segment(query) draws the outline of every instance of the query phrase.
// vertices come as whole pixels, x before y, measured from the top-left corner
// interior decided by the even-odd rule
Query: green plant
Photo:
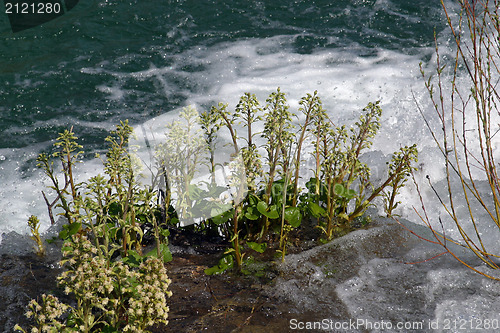
[[[240,234],[244,230],[248,238],[252,238],[256,232],[261,240],[267,235],[271,220],[278,221],[280,216],[284,216],[297,226],[301,223],[297,213],[291,214],[292,207],[286,207],[286,202],[281,198],[284,179],[282,175],[287,174],[289,180],[292,162],[291,152],[293,137],[291,119],[292,115],[286,102],[285,94],[278,90],[270,95],[264,108],[260,109],[260,104],[255,96],[249,93],[244,94],[240,99],[235,112],[231,115],[227,110],[227,105],[221,104],[212,110],[218,113],[221,124],[229,130],[235,155],[241,154],[244,168],[244,174],[232,178],[239,179],[240,183],[231,184],[238,189],[239,196],[245,195],[242,183],[249,185],[245,200],[234,207],[232,218],[232,238],[233,248],[229,249],[217,267],[208,272],[216,272],[230,267],[227,255],[234,255],[237,267],[241,270],[245,254],[240,249]],[[260,136],[265,139],[266,160],[269,171],[263,175],[261,156],[254,141],[254,136],[258,134],[253,132],[252,127],[258,121],[264,121],[264,130]],[[246,137],[239,137],[234,127],[237,122],[245,128],[247,133]],[[265,189],[260,192],[257,182],[259,178]],[[247,144],[240,148],[238,141],[242,141]],[[276,181],[276,175],[280,175],[280,180]],[[260,112],[264,112],[264,117],[259,116]],[[285,224],[282,220],[282,229]]]
[[[74,166],[83,153],[80,149],[83,147],[76,142],[77,138],[72,129],[66,130],[59,135],[54,146],[57,150],[53,153],[49,155],[45,153],[40,154],[37,159],[37,166],[43,169],[45,174],[48,176],[52,183],[49,187],[57,194],[56,198],[50,203],[46,195],[42,190],[43,196],[48,208],[51,224],[55,223],[53,215],[53,207],[59,207],[63,209],[63,214],[70,224],[72,223],[71,215],[73,211],[71,204],[72,200],[75,200],[78,196],[78,188],[79,184],[74,181],[73,170]],[[64,186],[62,186],[55,172],[53,159],[58,159],[61,163],[64,180]]]
[[[241,271],[248,251],[255,251],[279,238],[279,250],[283,261],[291,231],[300,227],[304,216],[318,217],[318,227],[323,230],[328,240],[339,234],[339,229],[347,230],[367,219],[362,217],[369,205],[388,187],[392,189],[388,197],[388,211],[392,212],[397,204],[395,200],[398,191],[404,184],[412,162],[416,160],[416,147],[405,147],[394,155],[387,180],[376,189],[370,184],[368,166],[360,161],[361,153],[370,148],[374,137],[380,126],[381,109],[378,102],[369,104],[349,132],[345,126],[335,126],[327,116],[317,92],[307,95],[300,100],[298,112],[306,119],[296,132],[292,120],[296,115],[291,112],[284,93],[279,88],[270,94],[263,108],[254,94],[244,93],[233,112],[229,112],[227,104],[220,103],[201,115],[193,108],[186,108],[181,111],[179,119],[167,125],[166,141],[156,147],[158,175],[154,175],[154,184],[165,182],[164,189],[158,189],[162,202],[160,223],[175,223],[181,221],[185,224],[200,223],[190,229],[225,236],[232,245],[225,252],[219,264],[207,270],[207,274],[217,274],[234,267]],[[101,211],[118,212],[123,216],[109,215],[114,224],[91,223],[95,214],[95,208],[87,207],[84,199],[77,200],[78,210],[89,212],[85,224],[105,245],[116,241],[115,236],[122,241],[122,255],[132,262],[140,255],[140,250],[131,246],[140,244],[143,236],[135,224],[126,222],[137,220],[153,224],[155,239],[166,238],[154,214],[143,208],[149,206],[152,190],[141,192],[125,177],[125,187],[109,189],[110,183],[103,179],[92,179],[93,188],[86,196],[92,193],[119,194],[113,204],[99,198]],[[227,165],[216,160],[215,149],[222,130],[229,131],[229,145],[232,149],[230,174],[227,180],[233,201],[228,202],[223,198],[227,189],[217,184],[215,176],[217,166]],[[306,182],[306,193],[299,187],[304,150],[311,141],[315,165],[314,176]],[[210,179],[195,183],[195,176],[205,163],[208,167]],[[127,139],[111,141],[118,152]],[[194,221],[194,208],[205,217],[203,221]],[[161,242],[157,242],[157,257],[162,256]],[[124,181],[112,175],[111,185]],[[170,200],[175,200],[177,214],[171,209]],[[77,232],[76,227],[67,230],[68,236]],[[260,124],[263,128],[262,133],[254,130]],[[118,203],[129,202],[125,207]],[[123,170],[130,170],[128,163]],[[174,188],[178,196],[172,196]],[[131,214],[122,214],[128,209]],[[239,135],[241,128],[245,134]],[[117,173],[109,171],[109,176]],[[106,233],[113,237],[107,239]]]
[[[166,140],[156,147],[156,159],[159,165],[158,168],[166,172],[164,176],[171,184],[170,189],[175,188],[176,200],[175,205],[179,216],[186,225],[193,223],[193,207],[196,200],[196,188],[192,186],[192,182],[199,168],[204,153],[211,150],[213,155],[214,143],[215,129],[203,128],[198,127],[202,121],[196,109],[192,107],[187,107],[182,110],[179,115],[179,119],[167,125]],[[208,138],[210,145],[208,148],[203,134],[209,134]],[[212,119],[205,119],[208,123],[205,125],[216,125]],[[212,168],[215,168],[215,164],[211,164]]]
[[[154,191],[147,187],[138,186],[134,173],[136,169],[134,159],[127,151],[127,146],[132,129],[127,122],[121,122],[106,140],[110,146],[103,161],[104,175],[98,175],[74,187],[79,191],[73,194],[58,187],[57,177],[46,154],[39,158],[56,191],[68,221],[59,235],[64,241],[62,266],[67,269],[57,278],[67,294],[71,294],[76,300],[76,307],[64,305],[52,296],[42,296],[42,306],[33,300],[30,304],[32,311],[27,313],[34,317],[36,324],[31,330],[74,332],[92,332],[97,331],[112,332],[123,331],[146,332],[148,327],[157,322],[167,323],[168,308],[166,304],[167,288],[170,282],[166,275],[164,262],[171,260],[171,254],[168,248],[168,230],[158,223],[157,216],[159,212]],[[143,257],[144,230],[148,224],[152,226],[156,247]],[[60,135],[55,147],[80,147],[71,131]],[[65,166],[62,171],[67,184],[75,183],[73,169]],[[65,149],[64,165],[73,165],[75,149]],[[67,314],[60,320],[49,312],[56,308],[63,309]],[[36,227],[38,222],[32,217],[29,222]],[[58,153],[52,157],[61,157]]]
[[[323,109],[321,100],[316,90],[313,95],[309,94],[302,98],[299,104],[300,106],[299,111],[303,113],[305,117],[304,123],[300,125],[300,129],[298,137],[296,151],[294,167],[295,171],[293,187],[293,201],[292,206],[296,206],[299,193],[298,184],[300,177],[300,168],[302,148],[304,142],[311,131],[309,126],[316,122],[317,126],[321,127],[322,122],[326,117],[325,109]],[[317,146],[316,153],[317,151],[316,161],[317,159],[316,168],[316,176],[319,180],[319,150]],[[317,129],[318,137],[321,132],[322,128]],[[316,141],[319,145],[319,140]]]
[[[262,135],[266,140],[264,147],[267,153],[266,158],[269,169],[265,177],[264,183],[265,191],[263,198],[263,203],[267,205],[271,204],[271,193],[277,173],[281,171],[282,176],[286,174],[291,163],[290,162],[291,157],[287,148],[291,143],[294,138],[292,130],[294,126],[291,122],[292,118],[292,114],[289,110],[289,106],[286,100],[285,94],[278,88],[276,92],[271,93],[269,97],[266,101],[264,130]],[[260,236],[261,238],[269,229],[269,217],[264,213],[262,230]]]
[[[217,134],[220,128],[217,115],[213,108],[208,112],[204,112],[199,115],[199,122],[203,131],[207,148],[209,152],[209,170],[211,177],[211,184],[215,184],[215,172],[216,168],[215,155],[216,148]]]
[[[73,295],[77,301],[74,307],[62,303],[55,297],[51,295],[42,295],[42,302],[41,306],[35,299],[30,302],[27,314],[29,318],[33,317],[36,323],[31,331],[50,332],[116,332],[120,331],[143,332],[148,332],[147,328],[157,323],[167,324],[168,313],[169,309],[166,303],[166,297],[170,296],[172,292],[167,291],[170,281],[167,276],[162,260],[154,258],[149,258],[140,263],[137,267],[131,267],[122,261],[109,261],[85,236],[75,235],[63,245],[64,257],[61,264],[68,268],[58,277],[59,283],[64,289],[65,293]],[[17,330],[25,331],[17,325]]]
[[[263,172],[262,168],[261,157],[253,140],[254,137],[257,133],[252,132],[252,125],[262,119],[260,115],[259,115],[262,111],[259,106],[260,104],[255,95],[246,92],[241,98],[235,109],[235,115],[243,120],[240,122],[247,131],[247,136],[242,138],[246,142],[246,146],[241,148],[241,153],[246,172],[246,182],[250,193],[255,193],[257,188],[256,179],[262,177]]]
[[[40,233],[39,234],[40,220],[35,216],[33,215],[29,217],[28,221],[28,225],[30,229],[32,236],[29,237],[36,243],[36,251],[37,255],[42,256],[45,254],[45,248],[42,241]]]
[[[392,216],[392,211],[398,207],[399,201],[396,201],[396,197],[399,193],[399,191],[405,184],[408,178],[413,171],[417,170],[417,168],[412,166],[412,162],[417,162],[418,155],[416,145],[409,147],[405,147],[396,153],[389,164],[389,179],[391,179],[387,186],[389,189],[382,192],[384,199],[385,206],[384,208],[388,217]]]
[[[213,220],[231,221],[231,240],[233,247],[227,251],[219,264],[207,272],[215,273],[232,266],[232,260],[228,260],[229,256],[234,256],[237,268],[241,270],[245,253],[241,252],[240,241],[240,235],[243,227],[248,238],[254,234],[253,227],[257,221],[261,221],[260,227],[257,223],[260,239],[266,234],[269,226],[269,219],[279,219],[279,203],[273,199],[279,197],[271,194],[275,182],[274,178],[279,166],[285,171],[290,167],[289,155],[286,155],[286,149],[285,144],[291,142],[292,135],[288,130],[293,127],[290,122],[291,118],[284,94],[279,90],[269,96],[266,106],[262,110],[256,96],[246,92],[241,98],[234,113],[228,113],[226,104],[221,104],[217,107],[212,107],[212,111],[220,122],[218,126],[228,128],[234,151],[233,156],[241,155],[244,169],[239,169],[233,172],[231,188],[237,188],[237,197],[242,198],[246,196],[246,200],[234,205],[231,216],[223,213]],[[257,179],[262,178],[263,171],[260,152],[254,142],[254,136],[258,134],[253,132],[252,128],[253,124],[264,119],[258,114],[265,111],[264,132],[260,135],[265,138],[267,143],[266,148],[268,165],[270,170],[266,177],[264,194],[258,193]],[[239,137],[234,126],[238,123],[246,129],[246,137]],[[247,143],[240,148],[239,140]]]
[[[245,255],[240,242],[246,238],[248,244],[264,244],[272,241],[272,234],[279,236],[279,250],[283,261],[290,231],[300,227],[303,216],[313,216],[319,219],[318,227],[324,231],[327,240],[369,219],[361,217],[375,198],[385,193],[388,197],[388,211],[392,212],[397,206],[395,199],[399,190],[404,184],[417,156],[416,146],[406,147],[395,153],[390,163],[388,177],[379,187],[373,187],[369,180],[370,172],[368,166],[359,159],[362,152],[370,148],[380,125],[381,109],[378,102],[369,104],[349,132],[344,125],[336,127],[328,117],[317,92],[304,96],[299,103],[299,110],[306,119],[297,132],[293,131],[292,119],[294,115],[289,109],[284,92],[279,89],[269,96],[263,109],[254,95],[247,93],[241,97],[234,113],[229,113],[227,104],[220,104],[210,110],[219,121],[217,130],[225,127],[229,132],[234,152],[232,156],[243,155],[244,174],[233,179],[246,179],[249,189],[243,201],[234,205],[230,212],[222,212],[212,220],[220,225],[230,223],[232,248],[226,251],[219,264],[208,270],[209,274],[220,273],[234,266],[241,270]],[[300,168],[303,150],[311,138],[315,164],[314,175],[306,184],[306,193],[298,186],[301,175]],[[260,136],[265,141],[261,147],[257,147],[254,140],[255,133],[253,129],[261,121],[264,129]],[[247,133],[245,137],[238,136],[235,124],[241,124]],[[261,160],[265,161],[267,169],[263,174]],[[231,184],[236,189],[243,182]],[[239,196],[244,195],[242,187]]]
[[[237,264],[237,268],[240,270],[242,266],[243,255],[240,248],[239,227],[239,222],[243,208],[242,202],[236,203],[232,209],[232,216],[231,221],[232,225],[231,232],[231,240],[233,247],[227,251],[226,250],[225,256],[234,256]],[[231,114],[227,109],[227,104],[220,103],[218,107],[212,107],[212,111],[216,114],[220,122],[220,127],[224,126],[229,130],[234,151],[233,156],[236,157],[240,153],[240,149],[238,145],[238,137],[234,127],[237,118],[236,114]],[[240,164],[238,164],[236,169],[233,169],[231,177],[231,182],[230,187],[238,189],[237,190],[236,198],[243,198],[246,186],[246,177],[245,170],[241,170]],[[229,220],[229,214],[224,217],[225,222]]]
[[[62,332],[65,327],[58,319],[64,315],[68,311],[69,306],[59,301],[56,296],[43,294],[41,297],[41,304],[35,300],[31,300],[28,306],[28,310],[26,313],[26,317],[34,319],[35,323],[32,327],[31,332],[46,332],[55,333]],[[16,324],[13,330],[17,331],[26,332],[23,328]]]
[[[287,207],[288,190],[289,186],[290,170],[285,174],[285,178],[282,184],[281,189],[282,193],[280,205],[281,225],[280,232],[279,252],[281,252],[281,259],[284,263],[286,253],[286,249],[288,241],[288,236],[290,232],[294,229],[299,227],[301,223],[302,219],[302,215],[299,208],[295,207],[296,197],[296,182],[291,186],[293,191],[292,196],[292,202]],[[291,150],[292,145],[289,143],[290,149]],[[300,155],[297,152],[298,159]],[[295,165],[298,167],[298,164]]]
[[[257,204],[257,211],[267,218],[277,220],[280,222],[279,231],[279,248],[277,252],[281,253],[281,258],[284,262],[289,233],[300,226],[303,217],[299,208],[294,205],[295,196],[293,192],[295,184],[290,181],[292,172],[292,169],[288,166],[289,160],[285,159],[283,170],[282,178],[274,181],[271,191],[271,195],[270,202],[273,204],[269,206],[263,201],[259,200]],[[287,156],[292,156],[292,142],[287,142]]]
[[[401,148],[398,152],[394,153],[390,163],[391,168],[389,171],[388,177],[383,184],[374,189],[369,197],[363,201],[358,196],[355,209],[349,216],[350,220],[360,217],[370,204],[377,196],[382,195],[381,193],[387,186],[391,187],[395,198],[399,189],[406,181],[410,171],[415,169],[411,165],[412,162],[418,162],[417,156],[418,154],[415,144],[409,147],[407,146]],[[395,207],[392,205],[391,213]]]
[[[397,191],[404,183],[411,169],[410,165],[417,159],[416,146],[402,148],[399,152],[395,153],[391,162],[388,178],[378,187],[373,188],[370,181],[370,168],[359,160],[361,153],[372,146],[372,140],[380,126],[379,120],[382,112],[378,102],[370,103],[364,108],[359,120],[350,130],[350,136],[344,126],[336,127],[320,108],[310,130],[315,139],[313,143],[314,149],[313,154],[316,164],[313,178],[305,184],[309,190],[308,194],[302,197],[301,207],[320,220],[318,227],[322,230],[328,240],[350,228],[354,220],[362,216],[374,199],[388,186],[392,188],[392,199],[389,199],[391,210],[395,208],[394,201]],[[368,188],[372,188],[371,193],[367,194]],[[320,222],[325,219],[325,223]]]
[[[93,327],[108,327],[118,330],[138,332],[145,332],[147,327],[159,322],[167,324],[168,308],[166,304],[166,296],[172,295],[167,290],[170,283],[161,259],[153,258],[148,258],[135,267],[122,261],[110,261],[84,237],[74,236],[72,242],[67,242],[64,247],[65,257],[62,264],[68,264],[69,268],[58,277],[60,284],[64,287],[67,294],[73,294],[77,300],[77,307],[73,309],[69,321],[70,325],[75,325],[85,332],[93,331]]]
[[[469,268],[487,277],[498,280],[498,278],[479,270],[466,261],[460,254],[453,251],[448,244],[455,243],[471,251],[489,267],[495,269],[499,268],[497,260],[500,256],[485,240],[485,236],[500,231],[500,190],[494,138],[500,129],[497,122],[499,97],[498,86],[500,47],[498,36],[500,32],[499,9],[500,4],[497,0],[474,1],[462,0],[457,2],[459,10],[456,16],[450,13],[447,5],[441,0],[442,7],[447,20],[455,52],[451,61],[446,62],[435,37],[436,66],[435,73],[429,76],[425,73],[421,63],[421,72],[433,106],[438,117],[439,130],[434,130],[428,118],[420,111],[443,157],[446,176],[445,182],[446,194],[439,194],[428,176],[429,184],[435,193],[459,235],[459,241],[454,240],[433,226],[426,212],[422,197],[420,197],[424,210],[420,217],[433,233],[434,239],[428,241],[439,244],[450,254]],[[460,213],[460,205],[466,206],[466,212]],[[439,217],[439,225],[443,230],[441,219]],[[454,188],[454,184],[458,184],[459,189]]]

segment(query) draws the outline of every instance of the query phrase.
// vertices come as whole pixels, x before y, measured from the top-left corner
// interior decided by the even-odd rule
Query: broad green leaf
[[[306,183],[305,185],[309,192],[314,193],[316,188],[317,180],[315,177],[311,177]]]
[[[160,251],[162,254],[162,258],[164,263],[172,261],[172,254],[167,244],[160,244]]]
[[[247,207],[245,214],[245,217],[250,220],[255,220],[259,219],[261,215],[260,215],[256,209],[253,208],[255,207]]]
[[[231,255],[226,255],[221,258],[221,259],[218,264],[210,268],[208,268],[204,270],[205,274],[210,275],[214,275],[223,273],[227,270],[233,267],[233,256]]]
[[[46,242],[49,244],[53,244],[57,239],[56,237],[52,237],[51,239],[46,239]]]
[[[257,204],[257,208],[258,210],[261,214],[266,215],[268,206],[264,201],[259,201]]]
[[[81,227],[81,223],[73,222],[75,223],[68,224],[63,226],[63,230],[60,231],[59,236],[62,239],[66,239],[71,236],[76,234],[80,229]]]
[[[224,223],[228,221],[231,217],[233,213],[232,210],[229,210],[219,215],[215,216],[212,217],[212,221],[217,225],[223,224]]]
[[[271,219],[277,219],[279,216],[279,214],[275,205],[271,205],[269,208],[266,203],[262,201],[259,201],[258,205],[257,203],[257,208],[260,213]]]
[[[207,275],[214,275],[221,274],[226,270],[222,268],[218,265],[215,265],[215,266],[205,269],[204,272]]]
[[[138,267],[142,261],[142,257],[135,251],[134,250],[130,250],[127,252],[128,256],[122,260],[124,262],[128,264],[129,266],[134,267]]]
[[[285,210],[285,219],[292,227],[296,228],[300,226],[302,218],[302,215],[298,207],[287,207]]]
[[[81,228],[81,223],[75,223],[77,222],[70,224],[68,228],[69,236],[76,234]]]
[[[168,220],[168,224],[171,225],[177,226],[179,223],[179,219],[177,217],[173,217]]]
[[[334,187],[334,193],[339,196],[344,196],[346,191],[343,185],[341,184],[335,184]]]
[[[247,241],[247,245],[253,250],[257,252],[262,253],[266,250],[267,246],[267,244],[265,243],[261,243],[251,242]]]
[[[68,234],[67,229],[64,229],[60,231],[59,234],[58,233],[60,239],[64,239],[63,240],[68,238],[69,237]]]
[[[168,262],[172,260],[172,255],[169,248],[167,244],[160,244],[160,253],[162,257],[163,262]],[[149,251],[146,255],[147,256],[155,257],[158,258],[158,252],[156,248],[152,249],[154,250]]]
[[[73,251],[73,247],[61,247],[61,252],[71,252]]]
[[[314,202],[309,202],[308,205],[308,207],[312,215],[317,218],[324,216],[326,213],[325,209]]]
[[[166,238],[170,235],[170,233],[168,229],[158,228],[160,229],[159,233]]]
[[[258,204],[259,200],[260,199],[256,196],[252,194],[250,194],[248,198],[249,202],[250,207],[251,206],[254,206]]]
[[[276,205],[272,205],[269,207],[269,211],[266,215],[268,218],[273,219],[277,219],[279,217],[279,213],[278,213]]]

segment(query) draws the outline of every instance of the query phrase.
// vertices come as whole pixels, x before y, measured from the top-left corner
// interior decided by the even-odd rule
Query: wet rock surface
[[[56,285],[56,277],[61,271],[53,263],[48,263],[43,259],[33,254],[19,256],[8,254],[2,254],[0,257],[0,330],[3,332],[11,332],[15,324],[23,324],[27,328],[27,320],[23,315],[27,305],[30,300],[39,296],[44,293],[52,293],[61,298],[61,296]]]
[[[319,322],[331,325],[362,320],[366,323],[422,323],[423,327],[412,331],[421,332],[449,332],[442,325],[455,319],[466,320],[473,318],[492,323],[497,320],[500,303],[500,284],[474,273],[446,254],[429,260],[444,250],[416,237],[390,219],[377,219],[367,229],[359,230],[320,246],[291,246],[285,262],[260,266],[261,277],[229,274],[207,276],[203,270],[216,264],[223,252],[224,244],[217,242],[207,242],[194,248],[189,235],[176,235],[172,237],[173,260],[167,264],[173,295],[169,300],[169,325],[154,327],[152,332],[293,332],[293,324]],[[56,286],[56,277],[59,273],[55,251],[49,252],[49,256],[43,259],[33,254],[15,255],[11,253],[0,254],[0,332],[10,332],[16,323],[27,325],[27,321],[23,314],[30,299],[45,293],[52,293],[66,301],[71,302]],[[322,331],[331,332],[407,332],[392,325],[390,329],[376,330],[362,325],[340,329],[330,326]],[[430,236],[424,227],[405,222],[408,226],[425,238]],[[431,323],[441,324],[437,329],[429,329]],[[485,329],[483,324],[483,332],[494,332],[496,329]]]
[[[152,329],[153,332],[198,332],[202,331],[213,332],[268,332],[273,327],[283,327],[289,306],[285,301],[268,295],[268,290],[273,286],[264,284],[259,279],[249,276],[238,276],[229,274],[209,276],[204,273],[205,269],[216,264],[221,253],[199,254],[187,249],[174,255],[173,260],[167,264],[168,274],[172,281],[169,289],[174,293],[169,300],[170,313],[168,327],[159,326]],[[44,293],[51,293],[71,304],[72,300],[62,293],[56,283],[56,277],[61,271],[54,262],[48,262],[34,254],[18,256],[4,253],[0,258],[0,332],[11,332],[16,323],[29,328],[29,322],[24,315],[28,302]],[[179,251],[181,247],[173,247]]]

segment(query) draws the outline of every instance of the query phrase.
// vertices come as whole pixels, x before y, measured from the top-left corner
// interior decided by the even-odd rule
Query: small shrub
[[[36,321],[31,331],[52,332],[116,332],[120,331],[147,332],[148,327],[157,323],[167,324],[168,310],[165,299],[172,294],[168,291],[169,282],[163,263],[172,259],[168,246],[168,230],[158,223],[159,210],[156,204],[156,197],[151,188],[142,188],[136,183],[134,160],[127,151],[127,144],[133,129],[127,123],[122,121],[106,140],[110,146],[103,161],[105,175],[98,175],[82,183],[75,183],[73,166],[82,151],[76,151],[82,147],[76,143],[77,138],[71,130],[61,134],[54,146],[60,150],[52,155],[40,154],[38,162],[52,182],[51,187],[58,196],[51,204],[45,195],[50,214],[54,205],[63,209],[62,214],[68,222],[58,236],[64,240],[62,267],[66,269],[58,278],[59,285],[77,301],[75,307],[63,304],[52,295],[43,295],[40,305],[35,299],[31,301],[27,315]],[[143,256],[144,234],[148,226],[152,226],[156,248]],[[60,182],[49,156],[61,160],[64,186]],[[41,244],[38,233],[38,220],[32,216],[29,221],[36,242]]]
[[[45,248],[39,232],[40,222],[40,220],[35,216],[33,215],[29,217],[28,221],[28,225],[30,229],[32,236],[29,237],[36,243],[36,251],[37,255],[41,256],[45,255]]]
[[[201,223],[207,230],[216,230],[230,240],[232,247],[226,251],[220,263],[206,272],[212,274],[219,273],[233,266],[240,270],[245,261],[246,247],[251,252],[255,246],[248,248],[247,244],[264,244],[272,242],[273,238],[279,238],[279,249],[283,259],[290,233],[300,227],[303,217],[315,216],[318,220],[317,228],[323,231],[327,240],[352,229],[376,197],[386,195],[386,211],[390,216],[397,205],[396,196],[406,180],[417,157],[416,146],[404,147],[394,154],[389,166],[388,178],[377,186],[371,184],[369,166],[360,161],[361,154],[372,146],[372,140],[379,130],[382,111],[378,102],[369,104],[362,112],[357,122],[348,130],[343,126],[335,126],[328,116],[317,93],[308,94],[299,101],[298,113],[305,115],[305,122],[296,129],[293,119],[297,116],[291,111],[283,92],[279,89],[270,94],[263,107],[254,94],[246,93],[240,98],[234,112],[230,112],[227,104],[220,104],[198,116],[194,109],[185,109],[181,113],[185,128],[179,128],[179,120],[168,126],[175,129],[157,151],[165,152],[158,161],[162,169],[175,168],[170,180],[173,187],[189,197],[187,201],[182,195],[177,199],[176,208],[185,212],[198,206],[209,208],[206,220]],[[227,130],[233,159],[240,157],[238,167],[232,170],[228,185],[235,191],[233,204],[217,204],[221,199],[221,192],[214,191],[207,195],[201,195],[217,187],[212,177],[211,186],[207,186],[207,182],[194,182],[194,171],[207,166],[210,174],[214,172],[217,162],[214,151],[219,134]],[[302,176],[300,169],[306,147],[312,148],[312,156],[315,163],[314,176],[307,181],[305,190],[298,187]],[[196,121],[202,127],[198,135],[194,125]],[[255,131],[259,124],[264,129],[261,133]],[[205,151],[200,139],[205,138]],[[196,144],[191,138],[197,137]]]

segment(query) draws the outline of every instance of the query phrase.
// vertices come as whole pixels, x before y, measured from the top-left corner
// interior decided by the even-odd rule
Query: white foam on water
[[[40,191],[44,186],[39,173],[35,166],[25,171],[21,170],[22,166],[29,160],[36,158],[38,151],[34,146],[31,150],[11,149],[0,149],[0,181],[3,185],[0,189],[0,222],[2,232],[17,231],[25,234],[29,229],[26,223],[31,211],[40,211],[41,203],[41,195]]]
[[[50,227],[50,221],[47,206],[43,198],[42,191],[46,192],[47,198],[51,203],[56,197],[55,192],[47,187],[54,185],[41,169],[37,168],[35,159],[50,143],[39,144],[28,149],[0,149],[0,180],[3,185],[0,189],[0,242],[2,234],[14,231],[23,234],[29,233],[27,222],[30,215],[37,215],[41,221],[40,232],[44,232]],[[102,163],[98,160],[90,160],[83,163],[77,163],[74,168],[77,181],[84,181],[100,172],[103,172]],[[64,183],[60,167],[55,160],[54,165],[60,184]],[[61,210],[54,207],[53,213],[56,220]],[[29,169],[24,169],[26,165],[33,165]]]
[[[426,184],[425,176],[429,175],[435,184],[444,178],[443,161],[416,107],[415,99],[429,119],[436,119],[419,71],[419,61],[433,57],[433,49],[422,47],[415,56],[384,49],[371,50],[371,55],[360,56],[362,49],[355,45],[349,49],[338,49],[318,50],[310,54],[298,54],[289,49],[290,41],[298,36],[277,36],[263,39],[257,38],[221,43],[209,47],[201,46],[173,55],[159,49],[168,65],[151,62],[147,68],[134,72],[121,72],[111,68],[112,60],[106,60],[93,67],[82,68],[81,72],[90,75],[106,74],[108,82],[101,82],[96,89],[106,94],[109,101],[124,101],[129,94],[137,93],[132,88],[135,81],[151,81],[159,90],[151,93],[150,99],[170,98],[175,91],[187,97],[186,105],[196,103],[201,111],[219,102],[229,102],[229,109],[234,108],[240,96],[247,92],[255,93],[262,103],[278,87],[286,93],[292,111],[297,110],[300,98],[317,90],[329,115],[336,124],[353,125],[361,113],[362,108],[372,101],[380,100],[383,111],[379,133],[375,138],[372,150],[380,153],[373,161],[367,160],[371,167],[374,181],[380,181],[385,177],[386,165],[391,153],[406,145],[417,143],[420,152],[419,167],[422,171],[416,173],[422,195],[432,197],[426,203],[426,208],[433,221],[446,214],[435,198],[432,191]],[[25,218],[27,205],[19,193],[31,193],[28,202],[37,202],[35,212],[40,215],[46,226],[48,222],[42,198],[36,199],[40,186],[36,189],[30,182],[40,183],[40,173],[23,174],[15,170],[15,161],[7,167],[11,170],[4,174],[11,189],[7,193],[17,200],[14,206],[7,199],[2,205],[10,218],[1,218],[2,229],[26,231]],[[420,209],[419,197],[414,186],[410,183],[401,191],[400,204],[397,213],[413,221],[419,220],[413,209]],[[458,237],[458,231],[444,219],[449,236]],[[141,112],[142,105],[129,106],[132,112]],[[431,72],[433,65],[433,61],[424,64],[426,71]],[[184,67],[196,67],[196,71],[185,71]],[[173,110],[159,110],[160,114],[167,114]],[[167,121],[161,116],[156,121]]]
[[[418,70],[419,57],[381,49],[372,56],[358,56],[355,49],[319,51],[309,54],[297,54],[285,48],[293,36],[278,36],[264,39],[251,39],[215,45],[208,48],[198,47],[170,57],[169,65],[153,64],[143,70],[131,73],[118,72],[108,69],[109,62],[103,62],[91,68],[82,68],[82,72],[90,75],[109,74],[118,79],[111,82],[103,82],[95,88],[107,94],[109,100],[121,100],[135,91],[125,88],[126,83],[137,80],[152,80],[160,90],[151,94],[168,98],[172,91],[179,91],[173,86],[172,77],[181,78],[200,88],[195,91],[182,90],[188,97],[188,104],[199,104],[201,110],[219,102],[228,102],[230,109],[235,107],[240,96],[247,92],[255,93],[262,103],[278,87],[286,93],[292,110],[297,110],[299,98],[317,90],[329,114],[335,123],[351,125],[358,119],[361,110],[368,102],[380,100],[383,109],[382,126],[373,147],[386,155],[398,149],[402,145],[418,142],[421,149],[431,145],[426,130],[414,105],[412,91],[419,99],[425,94]],[[26,231],[24,217],[20,212],[25,211],[26,205],[21,204],[10,211],[12,219],[2,221],[2,227],[6,230],[21,230]],[[23,193],[30,192],[34,201],[38,191],[19,179],[24,176],[13,169],[8,179],[15,186],[25,186]],[[42,222],[47,223],[42,200],[38,199],[36,214],[42,214]],[[204,70],[189,72],[181,70],[187,64],[200,65]],[[26,177],[40,183],[40,174],[34,173]],[[385,166],[373,166],[379,174],[385,172]],[[422,54],[429,54],[433,51],[423,47]],[[132,110],[140,110],[141,106],[137,105]],[[167,114],[173,110],[162,110]]]

